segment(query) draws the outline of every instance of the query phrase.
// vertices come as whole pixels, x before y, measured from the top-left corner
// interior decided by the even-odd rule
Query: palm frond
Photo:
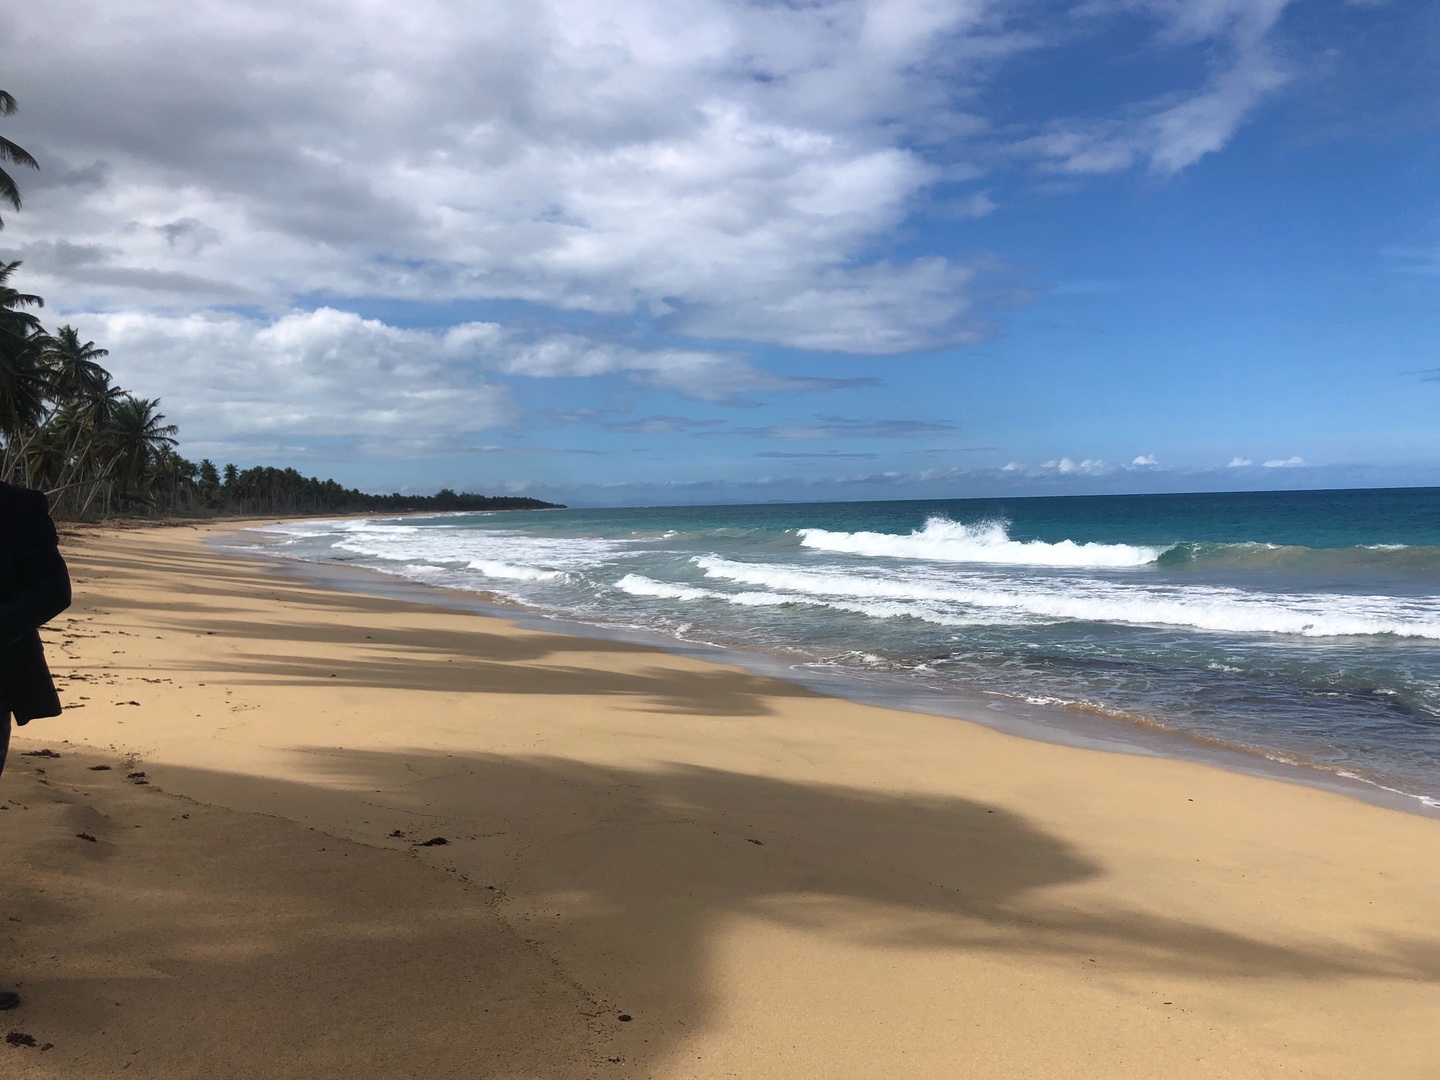
[[[0,160],[6,160],[33,168],[39,169],[39,162],[26,150],[7,138],[0,136]]]
[[[6,91],[0,90],[0,115],[12,115],[18,110],[18,105],[13,95]]]
[[[18,187],[13,179],[4,169],[0,169],[0,200],[7,202],[16,210],[21,209],[22,199]]]

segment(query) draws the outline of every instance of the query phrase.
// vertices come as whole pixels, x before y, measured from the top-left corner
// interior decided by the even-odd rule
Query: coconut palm
[[[159,400],[126,395],[116,404],[113,416],[104,434],[107,449],[113,454],[113,467],[109,474],[115,478],[120,499],[144,500],[147,488],[146,482],[159,461],[163,450],[176,444],[177,426],[164,424],[165,416],[158,412]]]
[[[14,448],[18,439],[36,427],[44,416],[49,389],[49,369],[43,357],[45,338],[43,332],[26,334],[0,333],[0,435],[4,438],[7,451]],[[7,462],[7,470],[14,467],[14,462]]]
[[[24,309],[33,307],[37,308],[45,306],[43,299],[37,295],[21,293],[8,283],[11,276],[22,264],[20,260],[8,263],[0,262],[0,338],[18,338],[22,340],[43,332],[43,328],[38,317]]]
[[[80,343],[77,329],[63,324],[46,342],[44,356],[51,372],[51,395],[58,403],[67,404],[88,400],[104,393],[108,388],[110,375],[98,361],[108,355],[108,350],[96,347],[95,342]]]
[[[9,162],[38,169],[40,165],[31,154],[15,143],[0,136],[0,163]],[[22,204],[21,196],[15,180],[4,168],[0,166],[0,199],[9,203],[14,209],[19,210]],[[0,91],[0,116],[12,116],[17,110],[18,106],[14,96],[5,91]],[[3,219],[0,219],[0,228],[3,228]]]

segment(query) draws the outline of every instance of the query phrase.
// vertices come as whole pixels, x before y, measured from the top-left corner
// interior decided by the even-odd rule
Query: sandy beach
[[[44,634],[68,711],[20,730],[1,782],[0,978],[21,985],[26,1004],[5,1017],[4,1077],[364,1077],[627,1078],[1440,1077],[1440,823],[1318,790],[1187,763],[1021,741],[973,723],[857,705],[733,668],[621,642],[537,632],[471,613],[329,591],[201,545],[227,525],[82,532],[64,539],[77,600]]]

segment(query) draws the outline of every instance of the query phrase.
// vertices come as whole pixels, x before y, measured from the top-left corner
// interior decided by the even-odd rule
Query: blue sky
[[[108,348],[124,385],[162,400],[189,457],[293,466],[373,489],[521,491],[589,504],[1440,484],[1440,213],[1434,180],[1440,160],[1440,13],[1433,4],[1298,0],[1092,0],[1074,5],[932,0],[831,0],[821,3],[500,3],[482,16],[459,4],[416,3],[402,14],[365,5],[136,2],[122,12],[75,0],[21,13],[0,44],[0,69],[23,109],[4,128],[45,166],[0,238],[51,312]]]

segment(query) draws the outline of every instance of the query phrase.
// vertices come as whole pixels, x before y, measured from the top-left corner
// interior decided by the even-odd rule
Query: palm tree
[[[8,139],[0,136],[0,163],[9,162],[38,169],[39,165],[35,158],[27,151]],[[11,176],[4,168],[0,166],[0,200],[8,201],[15,210],[21,209],[22,201],[17,184]],[[0,91],[0,116],[12,116],[17,110],[18,106],[14,96],[5,91]],[[0,228],[3,228],[3,219],[0,219]]]
[[[79,343],[78,332],[73,326],[63,325],[46,342],[44,356],[51,372],[51,395],[58,403],[65,404],[88,400],[104,394],[108,387],[110,375],[98,361],[109,355],[108,350],[96,347],[94,342]]]
[[[122,500],[133,495],[143,499],[145,492],[145,481],[160,461],[163,450],[176,444],[177,426],[164,424],[165,417],[158,412],[159,400],[142,398],[126,395],[117,404],[106,433],[107,447],[113,455],[113,475],[118,488],[118,496]]]
[[[24,336],[10,333],[0,333],[0,435],[4,438],[7,451],[13,449],[23,433],[33,430],[43,418],[49,390],[49,370],[43,358],[44,334],[33,332]],[[6,462],[6,471],[14,467],[14,462]]]
[[[44,332],[38,316],[23,309],[31,307],[44,307],[44,300],[37,295],[22,293],[9,284],[9,277],[22,265],[20,260],[8,263],[0,262],[0,333],[7,337],[27,338],[35,334]]]
[[[42,470],[51,480],[49,493],[55,495],[89,484],[106,481],[114,464],[114,453],[108,449],[108,436],[121,403],[129,396],[123,389],[110,383],[109,373],[100,368],[92,390],[58,405],[45,425],[45,440],[38,453],[48,458],[48,469]]]

